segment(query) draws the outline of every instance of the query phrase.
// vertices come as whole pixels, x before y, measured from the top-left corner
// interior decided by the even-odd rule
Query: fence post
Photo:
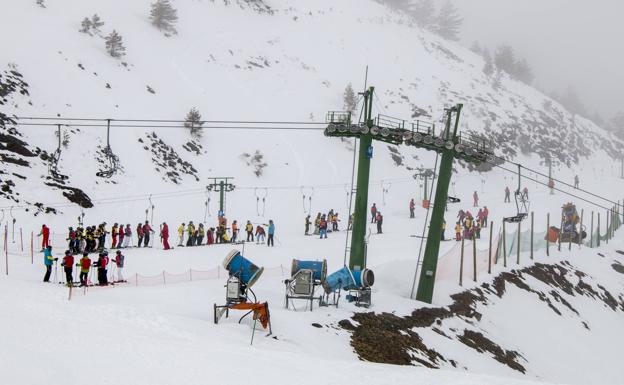
[[[578,241],[579,245],[579,248],[581,248],[582,242],[582,237],[584,214],[584,209],[582,209],[581,212],[581,217],[580,224]]]
[[[220,265],[217,265],[217,279],[220,279]]]
[[[472,239],[473,251],[473,281],[476,282],[477,282],[477,265],[476,246],[476,234],[473,233]]]
[[[462,236],[461,244],[460,259],[460,265],[459,284],[461,286],[463,286],[463,271],[464,251],[464,237]]]
[[[550,242],[549,238],[550,230],[550,215],[551,214],[547,213],[547,223],[546,242],[546,253],[548,257],[549,255],[549,246]]]
[[[600,214],[598,211],[597,216],[597,239],[596,243],[597,247],[600,247]]]
[[[163,285],[166,285],[165,273],[164,269],[162,273],[163,279]]]
[[[506,227],[504,219],[503,222],[503,228],[502,232],[503,240],[503,257],[504,267],[507,267],[507,259],[506,240]]]
[[[563,220],[563,215],[561,215],[561,219],[559,231],[558,236],[558,251],[561,251],[562,236]]]
[[[31,254],[31,265],[34,264],[34,242],[33,237],[34,239],[34,234],[31,230],[30,248]]]
[[[20,238],[21,250],[23,253],[24,249],[23,240],[23,234],[21,226],[20,228]]]
[[[491,274],[492,254],[492,246],[493,226],[493,221],[491,221],[490,224],[490,230],[489,243],[488,262],[488,274]]]
[[[192,269],[189,269],[189,274],[190,280],[192,283]]]
[[[138,273],[135,273],[135,286],[138,286]]]
[[[534,258],[534,212],[531,212],[531,224],[530,243],[530,259],[533,260]]]
[[[593,244],[594,226],[594,213],[592,210],[591,215],[591,220],[590,237],[590,248],[593,248]]]
[[[8,271],[8,252],[7,237],[5,236],[5,272],[8,277],[9,272]]]
[[[517,264],[521,263],[520,262],[520,251],[521,233],[521,222],[522,221],[518,222],[518,227],[517,246]]]

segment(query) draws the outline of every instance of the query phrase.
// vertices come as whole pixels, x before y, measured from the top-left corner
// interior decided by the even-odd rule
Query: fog
[[[624,35],[624,24],[621,19],[624,13],[624,1],[619,0],[452,0],[464,18],[462,33],[462,44],[469,46],[472,41],[479,40],[491,49],[502,43],[510,44],[519,56],[527,59],[536,76],[535,84],[545,90],[563,91],[569,86],[574,87],[590,112],[596,111],[608,120],[617,110],[624,110],[624,51],[621,46]],[[446,0],[436,0],[438,4]]]

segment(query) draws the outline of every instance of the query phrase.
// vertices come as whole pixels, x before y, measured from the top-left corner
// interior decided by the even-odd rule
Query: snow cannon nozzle
[[[258,267],[249,260],[242,256],[239,250],[231,250],[226,256],[223,262],[223,267],[228,271],[230,276],[236,276],[244,284],[249,288],[257,281],[264,271],[264,267]]]

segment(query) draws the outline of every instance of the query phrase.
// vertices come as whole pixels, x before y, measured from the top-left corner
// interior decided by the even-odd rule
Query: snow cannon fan
[[[326,260],[318,261],[305,261],[293,259],[291,267],[291,278],[284,280],[285,288],[285,306],[287,310],[292,300],[299,299],[309,301],[309,306],[311,312],[315,298],[315,292],[316,288],[324,283],[327,275],[327,264]],[[318,296],[320,306],[322,303],[322,296]],[[296,309],[293,304],[293,309]]]
[[[360,306],[369,307],[371,303],[371,287],[374,283],[374,275],[373,271],[369,269],[359,270],[351,270],[346,266],[341,269],[329,275],[323,284],[327,300],[333,293],[333,305],[337,306],[338,302],[336,295],[339,299],[341,289],[349,292],[346,298],[350,302],[355,302],[356,306]],[[328,300],[325,304],[329,304]]]
[[[225,305],[220,305],[214,304],[214,321],[216,325],[223,315],[229,316],[229,310],[248,310],[239,320],[239,323],[248,315],[253,313],[254,327],[254,332],[256,323],[259,320],[265,329],[269,328],[269,335],[272,333],[269,313],[268,302],[258,303],[255,293],[250,288],[255,284],[264,271],[264,267],[259,267],[241,255],[238,250],[232,250],[226,256],[223,262],[223,267],[228,271],[229,275],[226,285],[226,301]]]

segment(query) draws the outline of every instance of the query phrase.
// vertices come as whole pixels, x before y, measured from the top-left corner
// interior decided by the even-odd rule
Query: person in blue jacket
[[[57,258],[52,257],[52,246],[46,246],[48,247],[44,249],[44,263],[46,270],[46,272],[43,281],[45,282],[49,282],[52,269],[52,266]]]
[[[270,246],[274,246],[274,242],[275,226],[273,221],[269,219],[268,234],[267,245]]]

